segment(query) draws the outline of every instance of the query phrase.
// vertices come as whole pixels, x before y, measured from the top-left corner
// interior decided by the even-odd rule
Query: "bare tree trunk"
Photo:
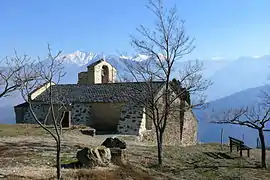
[[[60,180],[61,176],[61,164],[60,160],[61,146],[61,142],[60,137],[57,141],[57,152],[56,159],[57,173],[57,179]]]
[[[60,160],[61,148],[61,144],[60,133],[58,127],[57,118],[56,120],[55,112],[52,100],[52,96],[50,96],[51,111],[52,115],[53,123],[55,129],[56,135],[55,142],[56,140],[56,159],[57,175],[57,179],[60,180],[61,176],[61,164]],[[52,92],[51,85],[50,87],[50,93]]]
[[[266,168],[266,152],[265,141],[263,131],[263,129],[259,129],[259,136],[261,143],[261,162],[262,168]]]
[[[158,130],[158,127],[156,127],[156,136],[157,140],[158,152],[158,165],[161,166],[162,166],[163,160],[162,162],[163,156],[163,133]]]

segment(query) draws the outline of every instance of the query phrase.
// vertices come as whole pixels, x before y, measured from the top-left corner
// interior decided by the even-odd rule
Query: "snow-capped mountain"
[[[136,55],[132,57],[133,56],[121,56],[111,55],[107,55],[103,53],[84,52],[82,51],[75,51],[74,53],[61,55],[59,58],[60,59],[64,60],[65,64],[71,64],[79,66],[84,66],[90,64],[103,58],[104,59],[113,64],[117,66],[117,64],[124,60],[134,60],[140,62],[148,59],[149,57],[145,55],[139,54]]]
[[[75,64],[79,66],[82,66],[86,64],[98,55],[94,53],[83,52],[81,51],[77,51],[75,52],[70,54],[62,55],[58,58],[64,59],[65,63],[70,64]]]
[[[211,75],[210,79],[214,84],[208,89],[206,93],[208,94],[208,100],[213,100],[221,98],[227,96],[236,92],[242,91],[246,89],[261,86],[266,84],[270,84],[269,78],[270,74],[270,54],[265,56],[257,57],[242,57],[228,63],[218,70]]]

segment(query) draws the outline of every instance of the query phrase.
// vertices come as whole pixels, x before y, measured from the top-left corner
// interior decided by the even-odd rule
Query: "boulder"
[[[116,165],[126,165],[127,163],[127,150],[125,149],[113,148],[109,149],[111,150],[111,162]]]
[[[126,143],[124,141],[117,138],[114,138],[110,137],[106,139],[101,145],[106,147],[109,148],[115,148],[126,149]]]
[[[104,166],[108,166],[111,161],[111,153],[110,149],[105,147],[106,146],[97,146],[99,147],[92,148],[88,148],[86,147],[81,150],[77,152],[77,158],[84,168],[85,167]]]

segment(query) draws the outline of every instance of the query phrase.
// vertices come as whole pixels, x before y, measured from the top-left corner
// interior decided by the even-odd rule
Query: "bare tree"
[[[61,154],[61,139],[60,135],[61,127],[61,123],[63,119],[63,115],[54,115],[60,109],[55,110],[56,103],[63,99],[60,92],[53,90],[53,86],[59,83],[60,79],[65,75],[62,64],[64,62],[59,58],[58,58],[61,53],[61,50],[54,56],[51,51],[49,44],[48,46],[48,58],[44,60],[39,59],[33,62],[28,66],[23,69],[23,73],[20,74],[16,77],[20,80],[24,78],[24,75],[30,73],[39,75],[33,81],[29,82],[24,82],[21,88],[21,94],[24,99],[29,105],[28,109],[35,121],[39,125],[52,136],[56,143],[56,159],[57,175],[57,179],[60,179],[61,175],[60,152]],[[37,90],[45,86],[45,94],[46,100],[43,105],[47,107],[46,116],[40,119],[35,108],[36,103],[34,98],[38,97],[33,93]],[[47,126],[42,122],[46,122],[50,117],[54,128],[53,129]],[[66,107],[62,104],[57,104],[61,107]]]
[[[14,52],[14,57],[7,57],[4,59],[0,61],[1,66],[0,69],[0,98],[8,96],[13,92],[17,90],[21,87],[22,83],[26,82],[31,81],[36,78],[36,75],[31,73],[24,74],[24,77],[19,79],[17,78],[19,73],[21,73],[22,69],[29,65],[30,61],[31,63],[31,58],[26,55],[22,56],[18,56],[17,52],[15,50]]]
[[[191,62],[183,63],[183,67],[179,72],[179,77],[177,77],[182,88],[178,87],[177,94],[171,87],[172,73],[175,67],[175,62],[179,61],[186,55],[191,53],[194,48],[193,44],[193,40],[188,37],[184,28],[184,21],[180,20],[178,16],[176,7],[172,8],[169,10],[164,9],[161,0],[150,0],[147,7],[156,16],[156,25],[151,30],[142,25],[137,30],[140,35],[140,38],[132,36],[131,43],[137,53],[150,57],[148,59],[140,62],[134,60],[132,61],[126,61],[126,69],[129,74],[129,81],[146,82],[140,87],[134,89],[134,93],[128,95],[132,102],[145,107],[146,107],[144,112],[148,118],[152,119],[155,129],[158,154],[158,161],[159,165],[162,165],[163,153],[163,137],[167,124],[174,112],[183,109],[189,109],[193,107],[192,105],[179,106],[178,99],[189,92],[191,95],[195,93],[202,92],[210,85],[210,82],[203,79],[200,73],[202,69],[202,64],[197,61],[194,63]],[[163,82],[162,93],[158,93],[160,89],[156,88],[156,81]],[[195,103],[202,105],[204,101],[201,95],[200,97],[200,103]]]
[[[266,169],[266,146],[265,142],[264,131],[268,131],[266,128],[266,124],[270,122],[270,101],[269,96],[265,93],[264,99],[261,101],[252,106],[248,106],[243,108],[229,109],[229,110],[222,113],[217,113],[213,115],[213,119],[212,123],[225,124],[232,124],[249,127],[258,131],[261,147],[261,166]]]

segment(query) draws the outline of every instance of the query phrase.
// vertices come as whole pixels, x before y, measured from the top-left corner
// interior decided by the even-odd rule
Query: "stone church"
[[[103,59],[89,65],[86,72],[82,72],[78,73],[78,80],[77,84],[52,84],[52,91],[55,115],[56,117],[63,116],[62,126],[66,126],[83,124],[93,128],[98,132],[105,132],[129,135],[136,135],[140,137],[154,138],[154,129],[152,121],[146,114],[145,108],[140,102],[146,101],[148,92],[146,82],[116,82],[117,70],[110,64]],[[179,119],[170,120],[166,130],[164,142],[175,143],[183,145],[194,145],[197,141],[197,120],[190,109],[184,113],[183,123],[179,123]],[[49,85],[45,84],[32,92],[31,96],[33,100],[32,106],[37,117],[41,122],[48,124],[53,123],[50,117],[44,122],[49,106],[48,89]],[[14,106],[16,117],[16,123],[36,123],[29,110],[27,102]],[[154,94],[160,94],[164,86],[164,82],[157,81],[152,83]],[[178,102],[184,101],[180,99]],[[178,111],[174,113],[180,114]]]

